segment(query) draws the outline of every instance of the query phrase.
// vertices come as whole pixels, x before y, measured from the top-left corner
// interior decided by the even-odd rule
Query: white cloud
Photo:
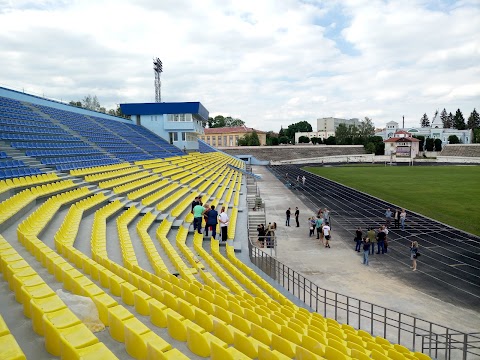
[[[0,1],[0,53],[1,85],[65,100],[77,100],[88,94],[96,94],[104,106],[112,107],[121,102],[148,102],[154,99],[152,58],[158,56],[163,60],[162,97],[164,101],[201,101],[213,115],[222,114],[242,118],[248,125],[264,130],[275,130],[301,120],[310,121],[315,128],[315,119],[322,116],[353,117],[371,116],[378,127],[391,120],[400,121],[404,114],[408,125],[416,125],[423,113],[432,114],[439,107],[453,112],[460,107],[466,117],[475,107],[480,108],[480,68],[477,64],[480,53],[479,24],[480,7],[478,1],[457,2],[452,5],[436,1],[350,1],[319,3],[292,0],[278,1],[207,0],[200,2],[164,0],[118,1],[108,0],[86,1]],[[346,46],[356,50],[352,56]],[[328,38],[333,31],[339,36]]]

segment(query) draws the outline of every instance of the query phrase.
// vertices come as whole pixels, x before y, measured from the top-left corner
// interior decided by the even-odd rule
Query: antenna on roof
[[[161,102],[161,81],[160,76],[163,71],[163,65],[161,60],[157,57],[156,59],[153,59],[153,63],[154,67],[153,67],[155,75],[155,102]]]

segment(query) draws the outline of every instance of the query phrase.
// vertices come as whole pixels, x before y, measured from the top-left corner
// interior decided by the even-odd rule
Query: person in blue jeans
[[[362,241],[362,231],[360,227],[358,227],[356,231],[355,239],[354,239],[356,243],[355,251],[360,252]]]
[[[200,235],[202,233],[201,230],[203,214],[205,210],[205,209],[202,205],[198,204],[196,205],[195,205],[193,209],[194,221],[193,220],[194,232],[196,229]]]
[[[380,250],[383,255],[385,252],[384,244],[386,235],[382,225],[382,228],[381,226],[377,235],[377,239],[378,247],[377,254],[380,254]]]
[[[400,219],[401,227],[402,231],[405,231],[405,226],[406,214],[407,216],[405,209],[402,209],[402,210],[400,214]]]
[[[368,237],[364,237],[363,240],[363,253],[364,255],[363,260],[363,264],[369,266],[369,259],[370,245],[371,247],[370,241]]]
[[[218,213],[215,209],[215,205],[211,205],[211,207],[207,214],[207,217],[205,229],[205,236],[209,237],[208,236],[208,230],[210,226],[212,230],[212,236],[215,240],[216,236],[216,231],[218,220]]]

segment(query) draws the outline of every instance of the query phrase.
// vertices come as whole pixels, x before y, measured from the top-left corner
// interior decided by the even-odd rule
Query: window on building
[[[216,146],[216,142],[217,138],[214,136],[212,136],[212,146]]]
[[[235,137],[235,145],[238,146],[239,138],[239,137],[237,134]]]
[[[186,141],[187,139],[187,133],[185,132],[183,132],[181,133],[182,137],[182,141]]]
[[[229,137],[229,146],[233,146],[233,137],[231,134]]]
[[[176,132],[169,132],[169,136],[170,144],[174,144],[172,143],[178,141],[178,133]]]
[[[210,136],[207,136],[206,141],[209,145],[210,143]]]
[[[227,136],[223,136],[223,146],[227,146]]]

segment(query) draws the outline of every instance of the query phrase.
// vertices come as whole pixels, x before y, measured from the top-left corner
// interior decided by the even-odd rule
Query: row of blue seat
[[[54,129],[42,127],[33,129],[31,128],[20,126],[0,126],[0,132],[22,133],[41,134],[66,134],[68,133],[64,130],[60,128],[52,128]]]
[[[23,161],[19,160],[9,160],[5,161],[0,161],[0,169],[13,168],[24,167],[25,165]]]
[[[58,142],[54,143],[48,142],[43,143],[23,142],[11,142],[10,146],[17,149],[63,149],[68,148],[72,149],[81,148],[87,148],[91,147],[88,144],[75,142],[65,143]],[[61,141],[63,140],[58,140]]]
[[[66,150],[68,149],[60,150],[27,150],[25,154],[28,156],[38,157],[51,156],[71,156],[78,155],[99,154],[100,152],[94,149],[90,149],[84,148],[86,149],[82,149]]]
[[[57,141],[74,142],[78,142],[82,141],[81,139],[73,136],[61,136],[39,135],[29,134],[7,133],[0,133],[0,139],[4,140],[17,141],[52,141],[59,142]]]
[[[37,175],[43,173],[40,169],[36,168],[32,168],[24,167],[25,168],[11,169],[3,169],[5,170],[0,169],[0,179],[6,179],[11,178],[28,176]]]
[[[107,159],[109,160],[93,161],[79,162],[66,164],[56,165],[56,170],[61,171],[68,171],[70,170],[84,168],[97,166],[108,165],[119,163],[122,161],[119,159]]]
[[[6,152],[1,151],[0,154],[0,159],[4,159],[8,158],[8,154],[7,156]]]
[[[48,158],[43,158],[40,160],[42,164],[47,165],[53,165],[69,163],[73,162],[92,161],[97,161],[106,159],[110,159],[110,157],[103,155],[95,155],[93,156],[74,156],[70,157]]]
[[[146,160],[155,159],[156,157],[152,155],[148,154],[136,154],[132,155],[119,155],[118,157],[126,161],[130,161],[129,162],[133,161]]]
[[[31,126],[35,127],[52,128],[58,128],[58,127],[50,122],[39,121],[35,120],[16,120],[12,119],[2,118],[2,115],[0,115],[0,125],[5,126]]]
[[[48,120],[37,115],[27,114],[29,113],[23,114],[15,114],[11,113],[3,112],[0,111],[0,118],[4,120],[9,120],[15,122],[16,125],[17,121],[26,121],[35,122],[46,123],[50,124],[52,123]]]

